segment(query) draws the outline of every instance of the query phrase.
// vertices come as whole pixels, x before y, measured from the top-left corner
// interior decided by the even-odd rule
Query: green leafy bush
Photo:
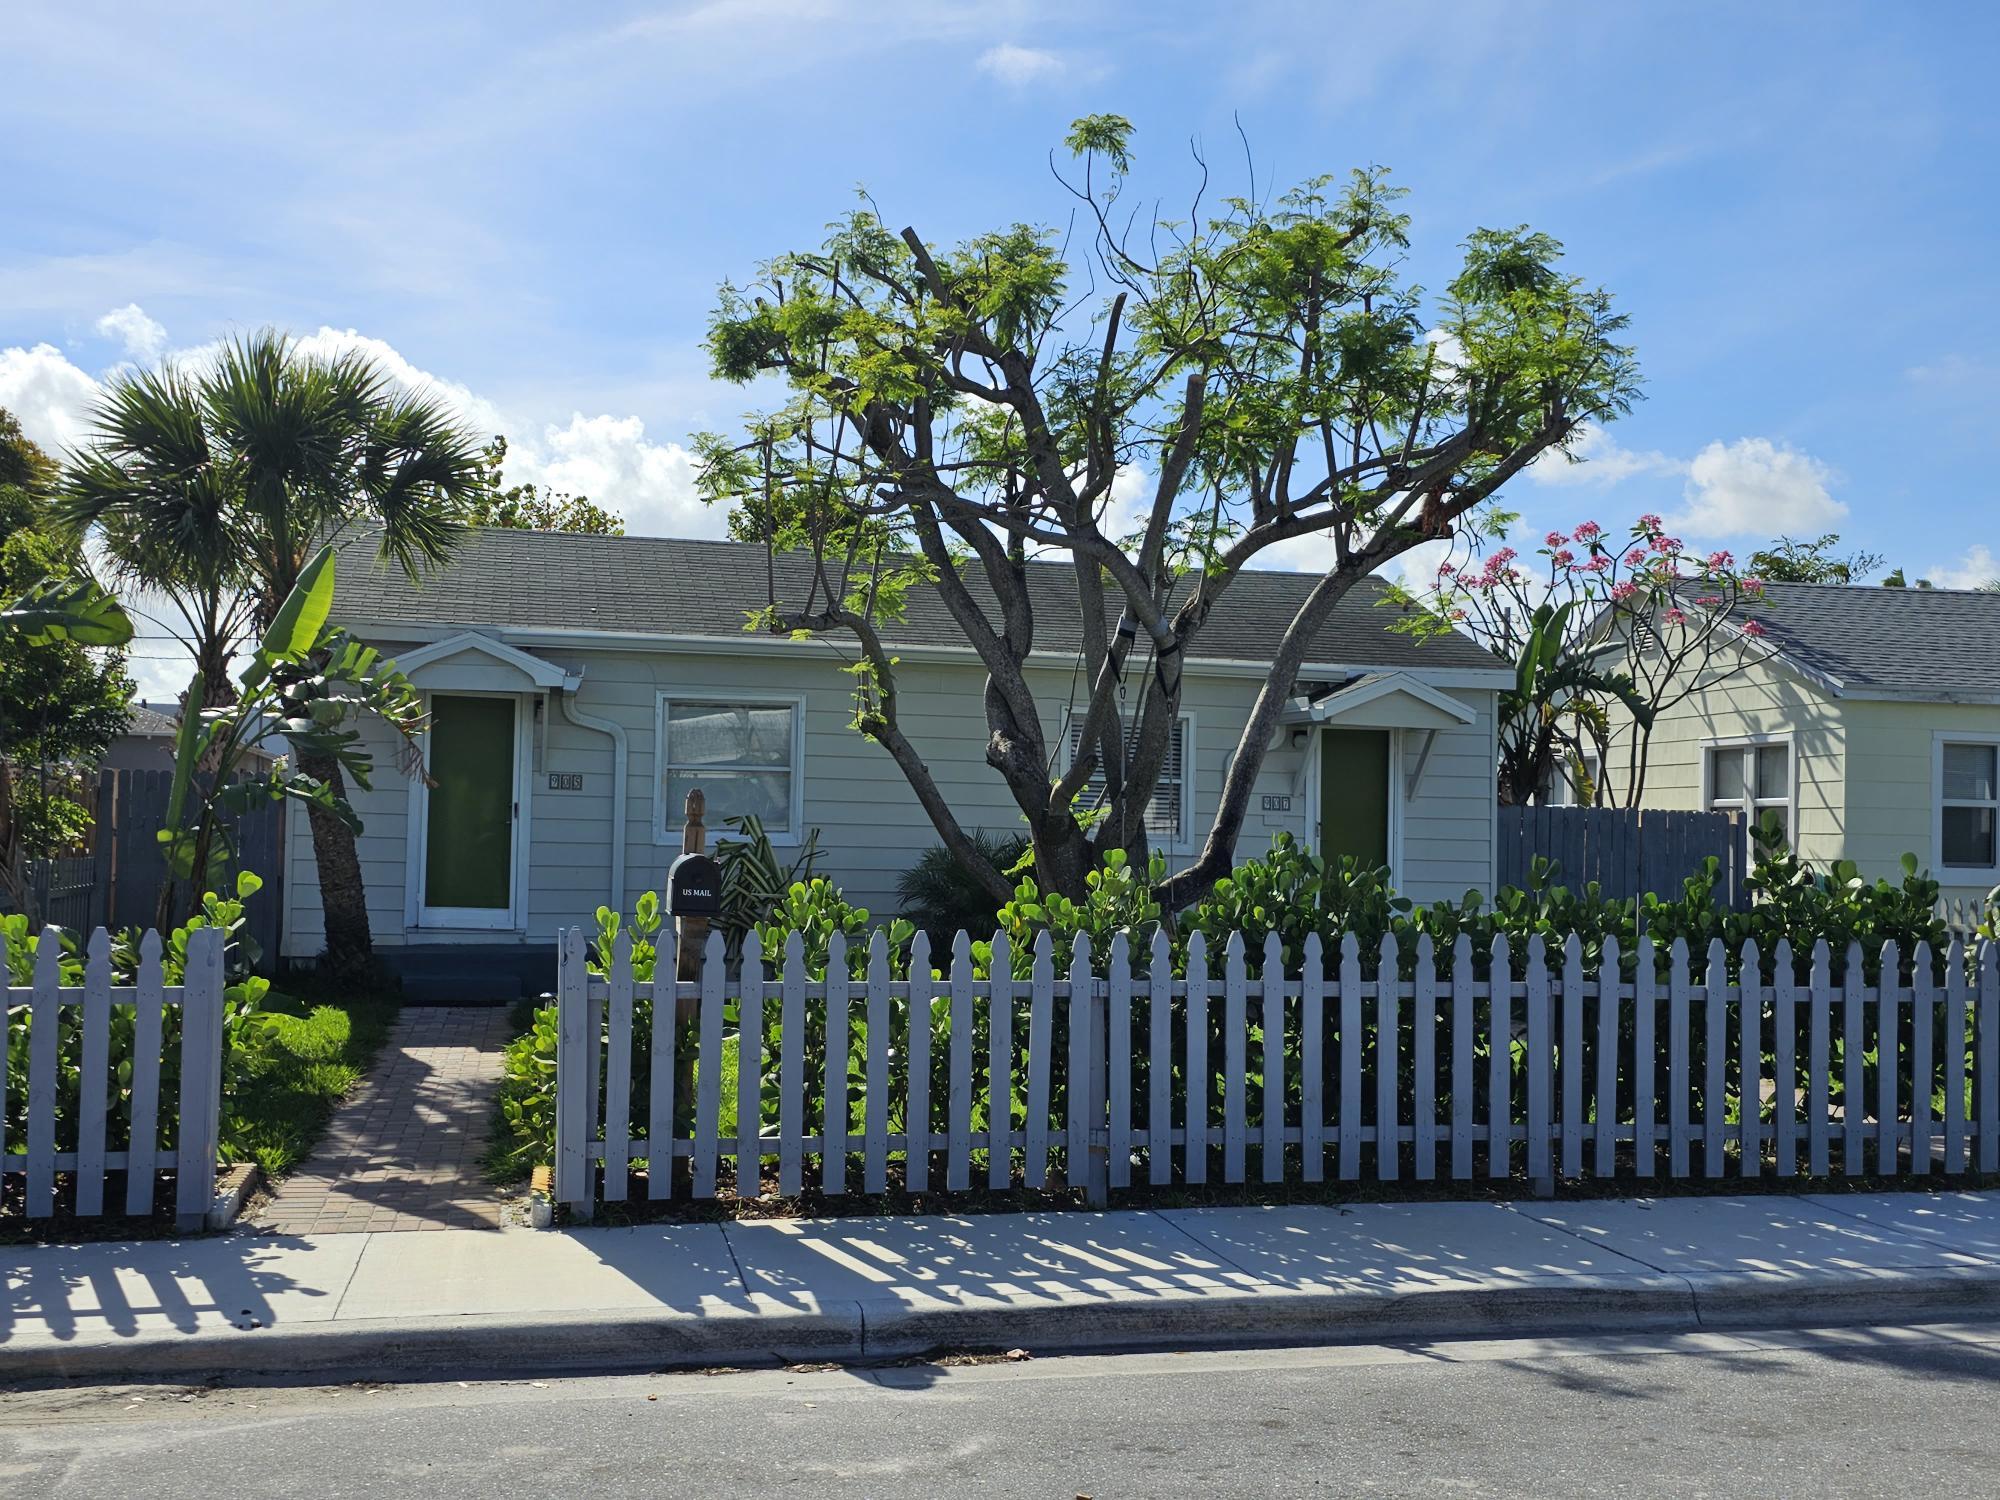
[[[931,935],[934,950],[946,951],[953,936],[961,929],[975,936],[988,936],[997,928],[997,906],[983,885],[944,846],[932,846],[898,878],[897,893],[903,916]],[[996,869],[1006,874],[1019,865],[1031,844],[1020,834],[996,835],[976,829],[970,836],[977,850]]]

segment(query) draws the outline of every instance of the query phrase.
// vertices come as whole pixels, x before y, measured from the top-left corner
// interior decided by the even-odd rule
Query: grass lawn
[[[226,1156],[258,1163],[270,1175],[286,1174],[313,1148],[335,1108],[368,1068],[388,1035],[399,1005],[392,997],[346,991],[300,976],[287,993],[274,988],[266,998],[264,1011],[274,1018],[274,1037],[267,1051],[247,1063],[224,1127]]]

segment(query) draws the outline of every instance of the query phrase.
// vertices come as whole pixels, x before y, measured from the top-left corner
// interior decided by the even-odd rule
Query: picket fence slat
[[[1262,987],[1262,1049],[1263,1095],[1261,1103],[1262,1179],[1267,1183],[1282,1182],[1284,1174],[1285,1100],[1285,998],[1286,980],[1280,935],[1274,930],[1266,936],[1260,979]]]
[[[60,972],[59,967],[60,935],[53,927],[44,929],[36,950],[30,1020],[26,1209],[28,1218],[53,1216],[55,1208],[55,1168],[59,1043],[61,1027]]]
[[[223,932],[205,927],[189,934],[184,967],[178,1149],[176,1164],[176,1221],[183,1230],[205,1227],[214,1195],[220,1111],[223,1034]]]
[[[1376,1027],[1376,1167],[1379,1180],[1396,1181],[1399,1168],[1400,1031],[1398,997],[1398,954],[1393,934],[1384,934],[1379,952]]]
[[[110,1027],[111,954],[109,932],[99,926],[88,941],[78,1070],[77,1159],[75,1186],[75,1211],[80,1216],[95,1217],[103,1211]]]
[[[743,1195],[801,1192],[815,1155],[826,1192],[848,1191],[850,1147],[862,1151],[861,1186],[879,1194],[899,1150],[909,1191],[970,1192],[985,1150],[984,1188],[1029,1184],[1057,1183],[1097,1205],[1143,1176],[1153,1186],[1202,1185],[1214,1164],[1231,1183],[1472,1176],[1483,1138],[1489,1177],[1616,1178],[1629,1140],[1637,1174],[1828,1176],[1840,1137],[1839,1172],[1924,1175],[1982,1169],[2000,1146],[2000,954],[1952,939],[1939,980],[1934,948],[1848,948],[1837,985],[1828,946],[1816,943],[1803,981],[1793,947],[1707,943],[1697,973],[1680,938],[1664,956],[1644,934],[1629,957],[1612,938],[1588,964],[1580,940],[1529,937],[1523,964],[1496,938],[1483,976],[1469,937],[1455,939],[1447,974],[1427,934],[1409,952],[1385,936],[1364,970],[1357,936],[1343,932],[1332,974],[1317,933],[1291,968],[1278,935],[1191,935],[1181,979],[1166,934],[1153,933],[1145,973],[1122,933],[1098,956],[1081,936],[1063,952],[1041,932],[1021,981],[1007,936],[997,933],[979,971],[968,934],[954,935],[948,972],[933,971],[928,937],[911,941],[908,979],[896,979],[884,933],[870,934],[864,978],[855,974],[846,937],[833,936],[824,977],[807,972],[801,934],[787,933],[775,966],[753,933],[733,971],[716,932],[683,982],[669,935],[648,981],[635,978],[630,933],[614,941],[607,973],[589,975],[585,932],[571,928],[559,937],[557,1195],[581,1216],[630,1192],[630,1163],[646,1159],[651,1196],[672,1196],[676,1156],[689,1155],[694,1193],[714,1196],[719,1153],[729,1151]],[[33,986],[9,991],[10,1006],[28,1030],[28,1150],[1,1162],[45,1215],[71,1174],[80,1213],[102,1212],[105,1170],[131,1164],[127,1203],[150,1204],[165,1015],[183,1004],[178,1215],[198,1223],[212,1194],[221,1061],[221,934],[196,933],[183,987],[164,987],[158,938],[143,944],[137,978],[114,988],[108,937],[92,940],[82,986],[62,990],[55,943],[40,949]],[[132,1005],[131,1141],[111,1140],[112,1024]],[[644,1138],[633,1120],[640,1006],[654,1007]],[[730,1041],[738,1049],[735,1099],[721,1097]],[[677,1031],[683,1003],[693,1003],[690,1039]],[[62,1078],[62,1059],[74,1056],[82,1086]]]
[[[821,1173],[822,1191],[835,1196],[845,1194],[848,1168],[850,1105],[848,1086],[848,1062],[851,1050],[850,1015],[852,985],[848,939],[838,930],[830,935],[827,966],[827,1005]]]
[[[932,1039],[931,970],[929,936],[920,930],[912,940],[906,1034],[908,1072],[905,1117],[905,1177],[907,1190],[914,1194],[929,1190],[931,1133],[930,1077]]]
[[[963,1191],[969,1186],[971,1155],[972,1066],[974,987],[969,936],[961,930],[953,940],[949,1006],[949,1051],[946,1184],[947,1191]]]
[[[1198,931],[1191,936],[1186,963],[1186,1048],[1184,1126],[1184,1181],[1192,1186],[1206,1183],[1207,1174],[1209,1098],[1211,1080],[1208,1061],[1208,1033],[1207,1012],[1208,990],[1207,952],[1205,936]]]
[[[668,922],[656,938],[655,981],[653,990],[647,1138],[647,1193],[650,1200],[665,1200],[672,1196],[676,1172],[675,1154],[680,1022],[678,939],[672,923]]]
[[[1247,1066],[1246,970],[1242,935],[1233,933],[1226,948],[1224,995],[1224,1181],[1233,1185],[1245,1181]]]
[[[631,932],[621,929],[614,943],[609,980],[608,1030],[609,1050],[605,1067],[603,1197],[606,1202],[622,1201],[626,1197],[629,1160],[630,1078],[635,985],[631,959],[633,946]]]
[[[164,1012],[167,1001],[163,979],[162,942],[157,931],[147,931],[142,939],[135,1002],[133,1065],[125,1212],[132,1217],[151,1213],[157,1192],[156,1176],[158,1160],[158,1116]]]

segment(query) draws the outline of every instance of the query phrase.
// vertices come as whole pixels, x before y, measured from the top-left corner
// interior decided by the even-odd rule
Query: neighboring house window
[[[1541,805],[1556,807],[1565,807],[1583,805],[1575,783],[1576,765],[1568,754],[1561,754],[1551,767],[1544,780],[1541,792]],[[1585,751],[1580,754],[1583,772],[1594,790],[1601,782],[1601,764],[1599,755],[1593,751]]]
[[[1754,826],[1762,827],[1768,815],[1775,814],[1782,833],[1788,843],[1792,840],[1790,768],[1791,746],[1787,741],[1715,746],[1708,748],[1707,782],[1709,810],[1744,812]]]
[[[1192,723],[1188,716],[1178,717],[1153,795],[1145,809],[1144,824],[1151,840],[1165,846],[1181,846],[1186,842],[1192,815],[1186,767],[1191,763]],[[1097,806],[1104,792],[1105,780],[1101,763],[1094,771],[1080,797],[1078,806],[1086,811]],[[1065,738],[1072,761],[1079,752],[1082,727],[1080,714],[1069,719]],[[1136,724],[1126,738],[1129,757],[1136,735]]]
[[[660,793],[657,835],[661,842],[678,842],[683,827],[686,792],[699,786],[706,798],[705,821],[711,829],[720,829],[728,818],[754,813],[775,841],[795,841],[800,833],[802,706],[797,699],[686,698],[662,695],[659,709]]]
[[[1945,741],[1941,746],[1940,863],[1946,867],[1989,871],[2000,865],[2000,744]]]

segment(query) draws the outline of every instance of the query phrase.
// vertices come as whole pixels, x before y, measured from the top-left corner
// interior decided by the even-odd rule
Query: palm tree
[[[464,529],[460,519],[482,482],[480,445],[439,402],[397,390],[376,363],[361,354],[307,355],[285,334],[269,330],[226,342],[210,369],[193,373],[175,369],[114,380],[99,406],[97,445],[79,458],[66,512],[74,526],[99,526],[115,556],[139,579],[206,604],[207,592],[190,592],[181,561],[190,551],[217,559],[200,586],[228,586],[248,602],[249,622],[266,629],[319,549],[360,528],[379,528],[378,552],[411,576],[448,558]],[[361,977],[372,965],[372,943],[354,834],[342,820],[315,806],[309,812],[325,922],[325,965],[336,977]],[[300,768],[345,795],[340,767],[329,755],[301,753]],[[227,682],[226,670],[206,680]]]

